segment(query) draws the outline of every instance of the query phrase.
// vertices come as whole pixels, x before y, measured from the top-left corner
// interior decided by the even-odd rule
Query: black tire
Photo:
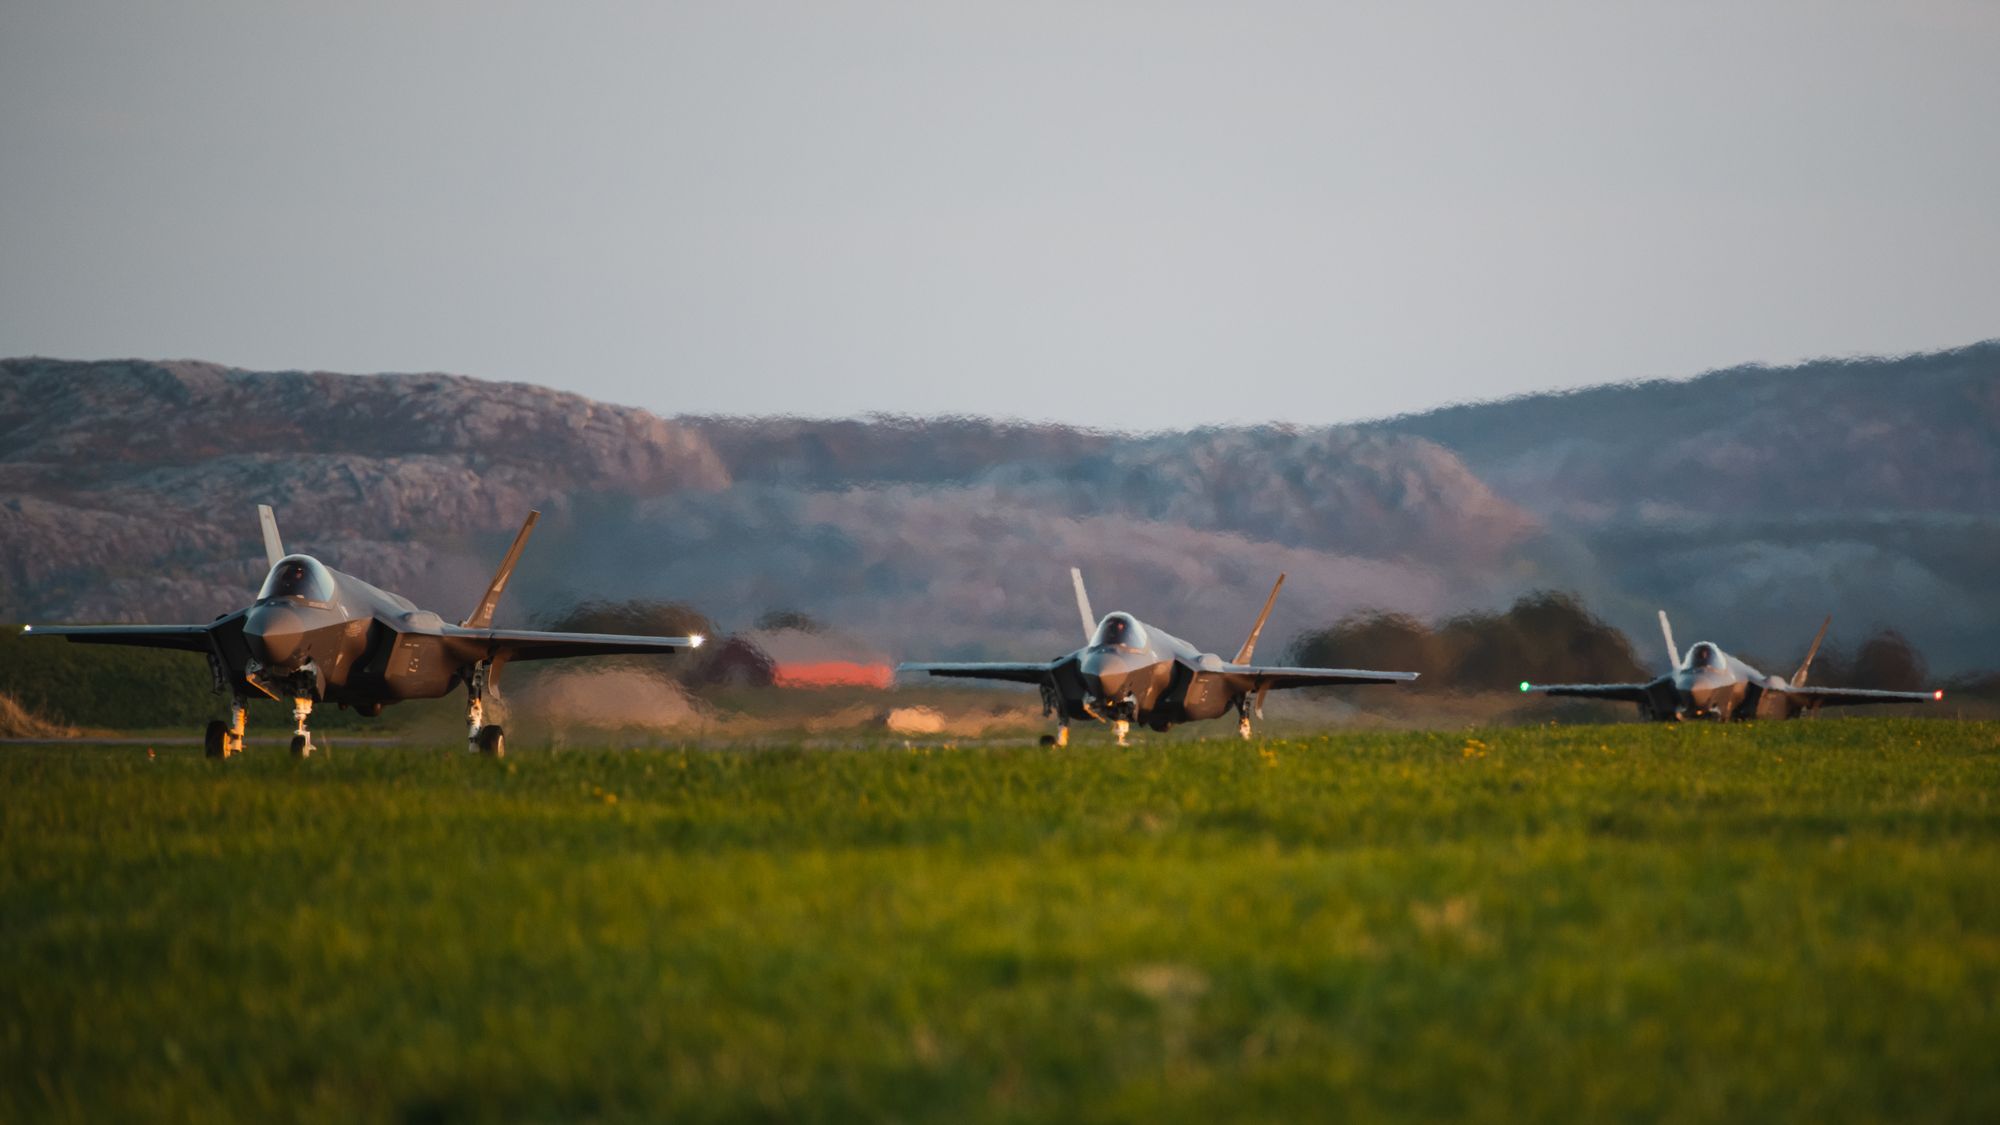
[[[290,749],[293,756],[301,758],[310,756],[313,748],[309,735],[299,734],[291,738]]]
[[[204,750],[206,758],[215,759],[223,759],[229,757],[228,740],[228,725],[219,720],[213,720],[207,726],[204,733]]]
[[[481,727],[476,739],[476,745],[479,753],[496,758],[504,757],[504,731],[500,725],[489,725]]]
[[[1040,737],[1039,742],[1040,746],[1045,747],[1054,747],[1057,742],[1056,737],[1051,734],[1045,734]]]

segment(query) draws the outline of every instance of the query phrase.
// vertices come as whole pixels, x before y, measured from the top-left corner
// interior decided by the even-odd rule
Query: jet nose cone
[[[1678,672],[1674,678],[1674,684],[1683,714],[1691,717],[1709,714],[1722,698],[1721,692],[1729,686],[1729,678],[1710,670]]]
[[[1121,654],[1106,652],[1093,652],[1085,655],[1080,662],[1079,671],[1086,690],[1097,699],[1112,699],[1123,693],[1132,671],[1132,662]]]
[[[253,657],[266,666],[278,669],[288,669],[302,662],[306,627],[303,617],[294,609],[279,604],[254,607],[244,620],[244,636]]]

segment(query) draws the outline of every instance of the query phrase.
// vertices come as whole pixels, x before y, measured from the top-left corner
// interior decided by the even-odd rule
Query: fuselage
[[[410,601],[328,567],[307,555],[290,555],[273,567],[253,605],[242,614],[243,666],[230,671],[275,696],[301,695],[371,711],[395,701],[446,696],[458,686],[468,655],[452,651],[452,640],[441,635],[443,623],[436,613],[420,610]]]
[[[1237,704],[1241,694],[1223,680],[1223,659],[1122,612],[1104,617],[1088,644],[1074,653],[1080,694],[1061,700],[1065,717],[1107,721],[1124,720],[1163,731],[1172,724],[1220,717]]]
[[[1669,675],[1676,704],[1675,712],[1659,718],[1789,718],[1804,709],[1800,702],[1784,694],[1788,683],[1784,677],[1766,674],[1710,642],[1702,641],[1691,646],[1684,661]]]

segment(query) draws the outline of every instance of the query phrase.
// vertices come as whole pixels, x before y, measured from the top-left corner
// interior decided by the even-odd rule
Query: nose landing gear
[[[295,732],[290,743],[290,750],[295,757],[304,758],[310,756],[314,748],[307,723],[313,705],[310,697],[294,697],[294,706]]]
[[[1138,701],[1132,698],[1132,693],[1126,693],[1123,698],[1112,701],[1097,701],[1095,706],[1088,698],[1084,703],[1084,715],[1088,715],[1100,723],[1110,721],[1114,735],[1118,735],[1118,745],[1124,747],[1127,738],[1132,732],[1132,721],[1138,718]]]

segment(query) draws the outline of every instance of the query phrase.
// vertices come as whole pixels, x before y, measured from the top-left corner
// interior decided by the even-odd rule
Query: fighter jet
[[[337,704],[373,718],[395,701],[443,697],[462,685],[467,693],[468,749],[495,756],[504,754],[504,728],[485,722],[484,701],[506,663],[592,655],[666,653],[700,647],[704,638],[543,632],[491,628],[492,616],[540,513],[531,511],[471,615],[455,626],[399,596],[332,569],[311,556],[284,552],[271,507],[258,507],[270,571],[251,605],[205,625],[25,625],[24,634],[68,637],[71,642],[177,649],[206,655],[217,693],[229,696],[229,719],[208,724],[204,746],[208,757],[227,758],[243,749],[246,704],[251,692],[293,701],[295,728],[290,751],[306,757],[314,748],[306,723],[316,701]]]
[[[1265,693],[1275,688],[1404,682],[1418,678],[1416,673],[1253,665],[1249,663],[1285,577],[1281,573],[1246,640],[1230,662],[1124,613],[1115,611],[1098,620],[1093,616],[1080,571],[1072,567],[1071,573],[1086,646],[1043,663],[904,663],[898,671],[923,672],[932,676],[1000,680],[1040,685],[1045,715],[1057,716],[1057,731],[1043,738],[1043,745],[1067,746],[1072,719],[1111,723],[1119,746],[1125,746],[1134,722],[1164,733],[1174,724],[1220,717],[1233,708],[1239,715],[1238,733],[1246,740],[1252,737],[1251,715],[1261,718]]]
[[[1537,685],[1523,681],[1519,690],[1547,695],[1620,700],[1636,703],[1643,718],[1654,721],[1788,719],[1815,712],[1822,706],[1942,701],[1943,691],[1911,692],[1806,686],[1809,670],[1831,622],[1830,615],[1822,625],[1797,671],[1790,677],[1763,673],[1705,640],[1690,647],[1683,658],[1676,646],[1668,615],[1662,610],[1659,617],[1672,671],[1644,684]]]

